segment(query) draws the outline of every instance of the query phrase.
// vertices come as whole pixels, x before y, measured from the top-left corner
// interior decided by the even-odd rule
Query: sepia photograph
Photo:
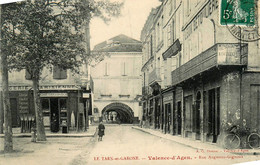
[[[194,165],[251,165],[260,164],[260,15],[260,0],[254,0],[0,0],[0,165]]]

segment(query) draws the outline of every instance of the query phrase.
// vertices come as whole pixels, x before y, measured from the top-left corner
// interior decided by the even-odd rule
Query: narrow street
[[[122,125],[118,126],[106,126],[105,136],[103,137],[103,141],[99,142],[95,138],[96,142],[92,151],[84,152],[75,158],[73,165],[80,164],[101,165],[105,164],[106,165],[122,164],[127,165],[127,164],[132,165],[143,165],[147,164],[151,165],[164,164],[220,164],[232,164],[242,162],[259,160],[259,156],[247,155],[232,154],[225,152],[221,149],[219,150],[215,150],[197,151],[197,150],[175,142],[157,137],[131,128],[130,126],[125,126]],[[158,160],[163,159],[165,160]]]

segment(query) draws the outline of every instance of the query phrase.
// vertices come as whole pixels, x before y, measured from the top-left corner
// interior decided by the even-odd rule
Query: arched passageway
[[[102,110],[102,116],[103,120],[104,120],[108,123],[133,123],[134,113],[132,109],[127,105],[122,103],[112,103],[108,105]]]

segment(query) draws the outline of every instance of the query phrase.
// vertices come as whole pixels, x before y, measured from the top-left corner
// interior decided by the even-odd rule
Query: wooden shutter
[[[25,72],[25,76],[26,80],[32,80],[32,76],[26,68]]]
[[[54,66],[53,71],[53,79],[66,79],[67,77],[67,70],[65,69],[63,69],[58,66]]]

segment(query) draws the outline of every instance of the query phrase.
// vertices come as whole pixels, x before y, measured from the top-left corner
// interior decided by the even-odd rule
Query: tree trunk
[[[0,87],[1,85],[0,90],[0,134],[3,134],[3,129],[4,115],[3,107],[2,92],[2,77],[0,81]],[[1,69],[0,71],[1,73]]]
[[[89,59],[91,55],[90,42],[90,32],[89,21],[87,20],[85,24],[85,34],[86,50],[87,56],[84,60],[86,69],[86,76],[88,79],[87,85],[88,84],[90,84],[90,79],[88,67],[88,57]],[[90,127],[89,126],[89,122],[88,109],[89,105],[88,104],[88,100],[86,103],[86,114],[85,127],[86,125],[85,130],[87,130],[86,128]]]
[[[0,75],[1,73],[0,78],[0,134],[3,134],[3,118],[4,120],[3,116],[4,118],[3,107],[2,92],[2,69],[0,66]],[[1,60],[1,54],[2,56],[1,47],[2,47],[1,44],[3,43],[0,43],[0,62],[2,65]],[[1,4],[0,6],[0,25],[2,24],[1,21],[2,21],[1,16],[1,11],[2,13],[1,8]],[[0,29],[0,42],[2,37],[1,31]],[[1,26],[0,28],[1,30]]]
[[[12,125],[11,116],[10,103],[9,92],[8,77],[8,73],[7,58],[7,54],[2,52],[2,47],[1,49],[2,43],[1,41],[0,46],[1,64],[1,70],[2,84],[3,96],[2,94],[3,100],[4,119],[4,131],[5,135],[4,142],[4,152],[12,152],[13,150],[12,131]],[[0,19],[1,17],[1,5],[0,7]],[[1,24],[1,20],[0,22]]]
[[[37,137],[37,141],[46,141],[45,128],[44,130],[43,115],[42,110],[40,105],[39,88],[39,79],[37,77],[40,77],[38,76],[37,75],[35,79],[35,77],[34,75],[32,82],[33,80],[33,84],[34,100],[35,111],[36,119],[36,125]]]

